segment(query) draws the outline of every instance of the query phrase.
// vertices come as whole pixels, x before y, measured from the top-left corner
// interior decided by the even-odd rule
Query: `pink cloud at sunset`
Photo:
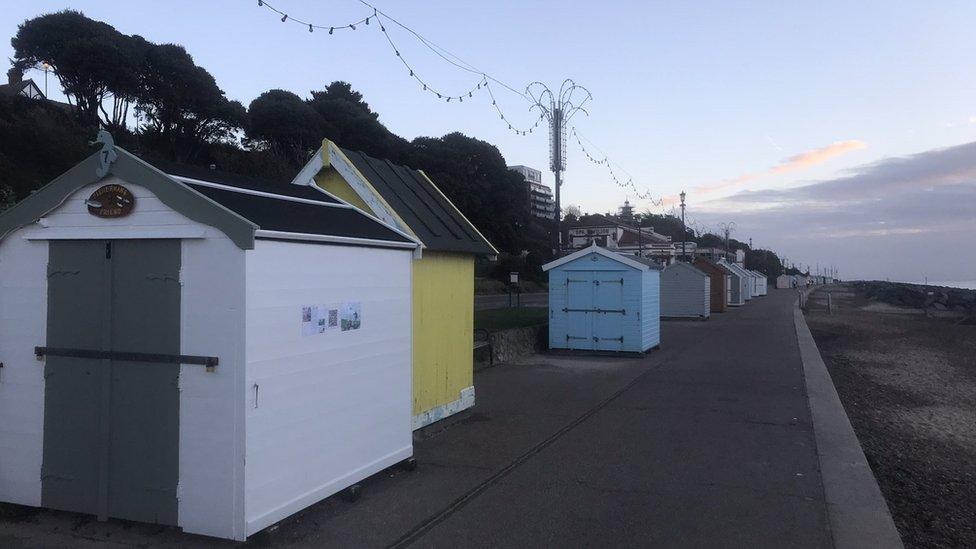
[[[694,189],[698,193],[706,194],[740,186],[763,177],[784,174],[822,164],[835,157],[854,151],[866,148],[868,144],[859,140],[846,140],[832,143],[826,146],[807,151],[791,156],[779,164],[760,172],[748,173],[716,184],[700,186]]]

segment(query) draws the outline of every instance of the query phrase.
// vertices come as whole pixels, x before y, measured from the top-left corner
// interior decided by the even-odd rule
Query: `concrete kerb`
[[[902,548],[903,544],[887,505],[865,456],[814,339],[807,325],[798,301],[794,309],[794,319],[811,413],[831,534],[835,548]]]

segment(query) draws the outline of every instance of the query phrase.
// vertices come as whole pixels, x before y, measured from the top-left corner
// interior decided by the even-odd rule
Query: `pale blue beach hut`
[[[643,352],[660,345],[660,267],[652,261],[616,253],[594,245],[544,265],[543,270],[549,272],[549,345],[551,349],[566,349],[596,351]]]

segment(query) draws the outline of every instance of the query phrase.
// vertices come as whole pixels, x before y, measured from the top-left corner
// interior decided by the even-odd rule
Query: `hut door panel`
[[[598,350],[606,350],[619,351],[623,349],[623,321],[625,314],[623,303],[623,291],[624,283],[621,273],[608,272],[601,273],[594,277],[593,286],[596,305],[600,311],[593,313],[594,333],[594,348]],[[632,310],[630,314],[636,314]]]
[[[566,275],[566,322],[567,330],[566,339],[567,349],[593,350],[592,327],[592,310],[594,306],[593,283],[594,273],[590,272],[570,271]]]
[[[107,389],[107,360],[50,356],[45,359],[45,406],[43,439],[42,489],[42,505],[49,508],[97,514],[99,498],[99,467],[102,462],[101,447],[101,396]],[[109,264],[105,257],[105,241],[51,241],[49,245],[48,280],[47,345],[51,347],[82,348],[97,350],[109,350],[110,306],[106,297],[110,276]]]
[[[179,447],[179,364],[112,361],[111,417],[108,474],[108,516],[143,522],[177,525],[177,495]],[[176,240],[128,240],[113,242],[112,327],[112,342],[114,351],[180,355],[180,242]]]
[[[42,506],[78,512],[165,524],[177,523],[176,487],[178,478],[179,365],[102,359],[48,356],[45,365],[45,420],[42,485]],[[179,354],[180,283],[180,244],[178,240],[134,240],[130,241],[51,241],[48,274],[48,347],[100,351]]]

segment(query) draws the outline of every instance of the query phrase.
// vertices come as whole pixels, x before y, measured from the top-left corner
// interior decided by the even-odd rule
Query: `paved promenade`
[[[271,535],[253,542],[285,546],[379,547],[620,546],[824,547],[832,545],[793,316],[793,291],[777,291],[704,322],[664,322],[662,348],[638,359],[555,357],[540,356],[519,364],[499,366],[476,374],[478,406],[462,420],[425,433],[415,446],[420,468],[414,472],[393,471],[365,482],[363,497],[353,504],[334,497],[285,521]],[[78,521],[78,516],[44,512],[17,523],[0,519],[0,544],[88,544],[212,546],[215,541],[140,525]]]

